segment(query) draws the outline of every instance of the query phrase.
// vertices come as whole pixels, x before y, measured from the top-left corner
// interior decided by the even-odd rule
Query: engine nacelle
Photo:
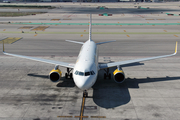
[[[113,73],[114,77],[114,81],[117,83],[121,83],[124,82],[125,78],[125,75],[122,69],[116,69]]]
[[[53,69],[49,74],[49,79],[53,82],[57,82],[61,79],[62,73],[59,69]]]

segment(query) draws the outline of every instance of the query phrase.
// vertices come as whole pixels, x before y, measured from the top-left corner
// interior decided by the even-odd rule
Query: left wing
[[[72,64],[64,62],[57,61],[45,59],[33,57],[20,55],[14,54],[3,52],[3,54],[16,57],[23,58],[36,61],[47,63],[57,65],[64,67],[70,68],[74,68],[74,64]]]
[[[51,64],[58,65],[64,67],[70,68],[74,68],[74,64],[72,64],[64,62],[57,61],[45,59],[33,57],[20,55],[8,53],[5,52],[4,47],[4,40],[3,42],[3,54],[16,57],[23,58],[31,60],[38,61]]]
[[[117,66],[128,64],[138,62],[146,61],[160,58],[168,57],[176,55],[177,51],[177,46],[178,42],[176,42],[175,51],[173,54],[167,55],[158,56],[154,57],[145,58],[130,60],[117,62],[109,63],[105,63],[99,64],[99,69],[104,69]]]

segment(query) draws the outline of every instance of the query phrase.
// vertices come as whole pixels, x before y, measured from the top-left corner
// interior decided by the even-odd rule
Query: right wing
[[[117,62],[109,63],[105,63],[99,64],[99,69],[104,69],[117,66],[129,64],[139,62],[151,60],[161,58],[168,57],[176,55],[177,51],[177,44],[178,44],[176,41],[175,52],[173,54],[167,55],[158,56],[154,57],[145,58],[130,60]]]

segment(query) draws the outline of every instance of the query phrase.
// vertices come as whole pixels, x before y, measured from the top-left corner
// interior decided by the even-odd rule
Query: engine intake
[[[122,69],[116,69],[113,73],[114,77],[114,81],[117,83],[121,83],[124,82],[125,78],[125,75]]]
[[[49,74],[49,79],[53,82],[57,82],[61,79],[62,73],[59,69],[53,69]]]

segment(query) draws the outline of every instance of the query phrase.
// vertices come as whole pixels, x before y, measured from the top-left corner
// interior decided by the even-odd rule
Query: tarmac
[[[118,84],[113,81],[113,77],[109,80],[103,78],[104,70],[99,71],[98,79],[93,87],[88,90],[89,97],[83,99],[82,91],[76,87],[72,79],[65,79],[66,68],[60,67],[63,74],[61,81],[57,83],[53,83],[49,80],[48,75],[55,65],[47,64],[39,62],[7,56],[0,53],[0,120],[83,120],[145,120],[170,120],[178,120],[180,117],[180,77],[179,73],[180,65],[180,55],[178,51],[176,56],[160,59],[138,63],[121,66],[125,73],[126,79],[124,83]],[[179,25],[179,16],[169,16],[165,13],[156,13],[152,14],[147,12],[142,14],[114,14],[111,16],[99,16],[99,14],[93,14],[92,39],[96,42],[100,42],[112,40],[117,41],[99,46],[99,62],[106,62],[121,61],[140,58],[162,55],[174,53],[175,46],[175,42],[179,40],[180,32]],[[0,17],[0,40],[5,40],[5,52],[31,56],[62,61],[71,63],[75,63],[77,57],[82,45],[67,42],[64,40],[74,40],[84,42],[88,39],[88,29],[89,15],[73,13],[67,11],[67,13],[49,13],[32,16],[16,17]],[[158,3],[158,5],[169,9],[173,6],[177,9],[180,9],[173,3],[168,4],[164,3]],[[110,3],[109,6],[116,7],[116,4]],[[116,68],[111,68],[110,70],[111,74]],[[67,23],[67,25],[62,25],[57,23]],[[74,5],[67,3],[67,7]],[[124,8],[130,4],[125,3]],[[146,26],[145,22],[151,24]],[[151,6],[158,6],[152,3]],[[177,11],[173,13],[178,14]],[[75,23],[77,25],[71,25]]]

